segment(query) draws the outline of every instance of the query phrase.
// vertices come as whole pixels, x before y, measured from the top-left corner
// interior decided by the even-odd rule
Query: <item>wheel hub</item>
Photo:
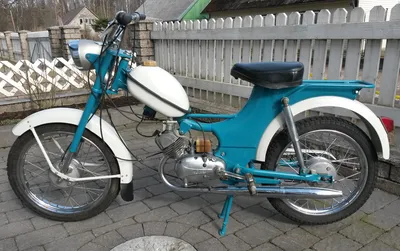
[[[332,163],[332,162],[327,159],[323,157],[314,157],[306,161],[306,165],[309,169],[311,173],[315,173],[321,175],[328,175],[332,177],[334,181],[335,180],[337,175],[336,169]]]
[[[49,178],[53,184],[57,187],[61,188],[65,188],[69,187],[74,186],[76,182],[74,182],[68,181],[60,177],[53,173],[54,172],[49,171]],[[68,172],[64,174],[72,178],[79,178],[81,177],[80,170],[78,169],[83,169],[82,164],[81,166],[80,162],[75,159],[73,159],[70,164],[68,168]]]

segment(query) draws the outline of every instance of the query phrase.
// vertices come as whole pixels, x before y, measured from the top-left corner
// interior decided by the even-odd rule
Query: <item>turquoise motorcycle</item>
[[[133,164],[142,160],[129,150],[113,123],[108,123],[95,113],[101,110],[104,98],[124,90],[146,105],[140,119],[154,119],[157,112],[164,117],[162,128],[153,136],[163,155],[158,168],[160,179],[172,190],[223,194],[227,196],[220,217],[224,219],[220,234],[225,234],[234,195],[265,196],[282,215],[302,224],[325,224],[340,220],[354,213],[365,203],[374,189],[378,168],[377,162],[379,153],[385,159],[389,158],[389,144],[386,130],[380,119],[368,108],[356,100],[359,93],[363,88],[374,88],[374,84],[353,80],[333,81],[303,80],[304,68],[301,62],[278,62],[236,63],[231,70],[232,76],[252,83],[254,87],[246,104],[237,114],[196,114],[191,112],[188,96],[180,83],[169,73],[150,61],[140,65],[135,64],[135,56],[129,51],[120,49],[121,38],[128,24],[145,18],[143,14],[119,12],[103,33],[103,42],[80,40],[70,42],[69,48],[76,67],[86,71],[95,69],[96,78],[84,110],[65,108],[53,108],[34,113],[17,124],[12,131],[18,137],[11,149],[8,158],[8,175],[12,188],[27,207],[46,218],[63,221],[77,221],[93,217],[106,209],[119,193],[125,201],[133,201],[134,173]],[[341,108],[353,112],[365,125],[364,130],[345,119],[334,116],[301,117],[304,112],[327,107]],[[217,140],[211,141],[206,135],[213,134]],[[206,123],[204,119],[214,119],[218,122]]]

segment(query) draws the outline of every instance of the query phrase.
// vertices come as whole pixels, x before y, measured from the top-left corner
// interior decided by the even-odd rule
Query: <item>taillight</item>
[[[394,120],[390,118],[386,117],[381,117],[381,120],[386,129],[387,132],[389,133],[393,131],[394,129]]]

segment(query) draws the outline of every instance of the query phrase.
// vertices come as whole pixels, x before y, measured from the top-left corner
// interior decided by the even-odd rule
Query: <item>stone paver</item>
[[[218,234],[224,220],[217,218],[223,207],[226,196],[222,195],[172,191],[160,182],[158,175],[152,168],[156,168],[159,160],[155,159],[147,160],[145,164],[135,163],[134,174],[135,201],[125,203],[119,195],[107,210],[88,220],[77,222],[59,222],[43,218],[23,206],[10,187],[6,175],[4,158],[0,158],[0,251],[29,250],[43,251],[56,250],[107,251],[127,240],[148,235],[161,235],[179,238],[195,246],[196,250],[240,250],[271,251],[294,250],[331,250],[392,251],[400,249],[400,197],[376,189],[370,199],[357,213],[339,222],[320,226],[311,226],[301,225],[288,219],[276,211],[264,197],[235,196],[226,235],[222,237]],[[130,149],[144,156],[159,151],[152,139],[143,139],[134,132],[134,125],[119,125]],[[7,150],[0,149],[0,156],[7,156]]]

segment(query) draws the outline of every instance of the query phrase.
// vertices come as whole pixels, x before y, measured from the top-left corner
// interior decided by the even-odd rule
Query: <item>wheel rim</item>
[[[336,177],[335,182],[331,184],[325,183],[318,183],[318,185],[295,182],[287,182],[285,185],[316,187],[322,187],[341,190],[344,195],[340,198],[318,200],[312,199],[283,199],[284,203],[293,209],[307,215],[329,215],[341,211],[351,205],[359,196],[366,184],[368,173],[368,162],[364,152],[359,144],[351,137],[341,132],[334,130],[314,130],[299,136],[300,143],[303,153],[303,157],[305,162],[318,158],[330,161],[336,172]],[[294,167],[293,163],[296,163],[297,159],[294,153],[292,144],[290,143],[285,148],[280,155],[275,170],[280,171],[298,173],[298,168]]]
[[[31,139],[22,150],[18,161],[19,173],[18,177],[23,185],[25,193],[31,201],[44,210],[60,214],[70,214],[88,210],[94,207],[101,202],[108,192],[111,186],[111,179],[69,183],[65,181],[59,182],[58,177],[52,173],[35,139]],[[81,145],[76,157],[71,163],[68,175],[72,177],[90,177],[102,175],[110,175],[111,170],[104,154],[93,142],[86,138],[82,137]],[[63,152],[67,149],[72,139],[74,134],[70,132],[55,131],[42,134],[39,136],[44,147],[54,166],[57,168],[61,160]]]

